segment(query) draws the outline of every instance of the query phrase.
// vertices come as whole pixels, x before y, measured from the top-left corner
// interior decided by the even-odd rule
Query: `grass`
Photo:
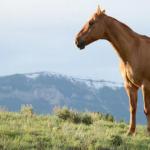
[[[137,127],[137,132],[136,136],[130,137],[126,136],[126,132],[129,126],[123,122],[117,123],[112,118],[100,113],[79,113],[71,110],[67,110],[67,108],[57,109],[53,115],[36,115],[31,111],[31,107],[27,107],[23,106],[20,113],[16,113],[4,111],[0,111],[0,150],[150,150],[150,138],[145,134],[146,127],[140,126]],[[77,118],[74,122],[73,118]],[[84,123],[83,119],[87,120]],[[67,115],[65,114],[67,111]]]

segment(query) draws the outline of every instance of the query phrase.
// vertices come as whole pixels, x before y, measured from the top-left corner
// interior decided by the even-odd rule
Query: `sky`
[[[75,46],[74,42],[75,36],[85,23],[96,10],[98,4],[106,10],[106,14],[111,16],[125,23],[138,33],[150,35],[150,8],[149,10],[150,1],[136,0],[127,0],[125,1],[115,0],[77,0],[9,0],[1,0],[0,3],[0,70],[0,76],[19,73],[26,73],[46,71],[60,73],[77,77],[85,78],[109,80],[118,82],[122,82],[119,67],[119,59],[112,46],[106,41],[98,41],[90,45],[81,51]]]

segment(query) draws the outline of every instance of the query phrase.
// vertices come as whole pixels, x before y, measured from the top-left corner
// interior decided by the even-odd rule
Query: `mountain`
[[[54,107],[59,106],[66,106],[70,108],[76,109],[80,111],[89,111],[98,112],[111,113],[117,120],[122,119],[129,121],[129,116],[128,99],[124,89],[123,84],[108,81],[100,80],[83,79],[70,77],[64,75],[52,73],[44,72],[38,72],[40,73],[18,74],[7,76],[0,77],[0,103],[1,107],[5,107],[12,111],[19,111],[22,104],[31,104],[36,112],[42,114],[46,114],[51,112]],[[143,113],[143,105],[141,99],[141,93],[139,93],[138,111],[137,118],[137,123],[145,123],[145,117]]]

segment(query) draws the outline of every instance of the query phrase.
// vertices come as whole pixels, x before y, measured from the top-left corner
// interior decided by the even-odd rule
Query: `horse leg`
[[[120,64],[120,68],[122,76],[124,80],[125,86],[126,91],[129,98],[130,114],[130,122],[129,129],[127,134],[130,135],[134,134],[135,133],[136,125],[136,116],[137,102],[137,98],[138,86],[137,88],[134,84],[133,85],[130,81],[127,76],[125,64],[122,61]]]
[[[146,116],[147,120],[147,130],[150,135],[150,88],[146,88],[145,86],[142,86],[143,97],[144,101],[144,112]]]
[[[126,91],[129,98],[130,113],[130,122],[129,129],[127,134],[129,135],[133,135],[135,133],[136,125],[136,116],[137,102],[137,94],[138,88],[131,84],[132,83],[127,82],[125,85]]]

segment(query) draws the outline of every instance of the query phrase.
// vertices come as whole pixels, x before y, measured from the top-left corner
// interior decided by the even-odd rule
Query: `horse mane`
[[[137,35],[144,39],[149,40],[150,40],[150,37],[149,37],[145,35],[140,34],[131,29],[129,26],[124,23],[123,23],[112,17],[111,17],[114,21],[118,22],[120,25],[124,27],[124,29],[128,31],[129,32],[135,33]]]
[[[129,26],[124,23],[123,23],[116,19],[112,17],[111,18],[112,20],[118,23],[123,27],[124,27],[124,29],[130,32],[134,32]]]

